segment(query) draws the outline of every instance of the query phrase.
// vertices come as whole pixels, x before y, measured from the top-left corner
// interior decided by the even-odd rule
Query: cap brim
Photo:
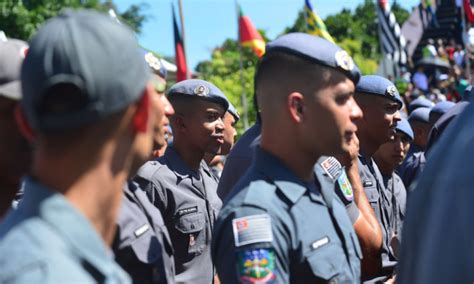
[[[21,82],[19,81],[14,81],[1,85],[0,88],[0,96],[6,97],[13,100],[20,100],[22,96],[21,87]]]

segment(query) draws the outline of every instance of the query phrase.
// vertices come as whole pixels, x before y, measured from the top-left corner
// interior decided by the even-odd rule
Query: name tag
[[[323,238],[318,240],[312,243],[311,246],[312,249],[315,250],[329,243],[329,237],[325,237]]]
[[[198,212],[198,207],[196,206],[192,207],[191,207],[178,210],[178,215],[181,216],[189,214]]]
[[[143,225],[136,230],[134,231],[134,235],[137,237],[139,237],[145,233],[145,232],[149,230],[149,225],[147,224],[145,224]]]

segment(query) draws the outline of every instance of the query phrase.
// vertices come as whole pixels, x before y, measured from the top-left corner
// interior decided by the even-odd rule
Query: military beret
[[[455,103],[450,101],[442,101],[438,103],[431,109],[432,114],[433,113],[443,114],[445,113],[452,107],[456,104]]]
[[[227,110],[235,119],[236,123],[239,119],[240,121],[240,117],[239,114],[237,110],[233,105],[233,104],[229,102],[229,106]]]
[[[408,109],[410,113],[414,111],[416,109],[422,107],[431,109],[434,105],[434,103],[428,99],[424,97],[419,97],[411,102],[408,106]]]
[[[395,85],[389,80],[383,77],[376,75],[365,75],[367,76],[362,76],[359,82],[356,87],[356,92],[359,93],[374,95],[384,97],[395,102],[399,104],[399,110],[402,106],[403,102],[397,89]]]
[[[400,132],[404,134],[410,138],[410,140],[413,140],[414,138],[414,134],[412,129],[409,123],[405,118],[401,118],[401,120],[397,122],[396,129],[397,132]]]
[[[168,92],[168,97],[172,97],[178,95],[191,97],[200,98],[213,102],[220,104],[227,110],[229,107],[229,102],[223,92],[213,84],[209,82],[203,80],[197,79],[188,79],[177,83],[170,88]]]
[[[426,107],[420,107],[416,109],[409,115],[408,120],[410,122],[417,121],[425,123],[429,123],[429,116],[431,109]]]
[[[275,52],[281,52],[291,54],[312,62],[335,69],[343,73],[356,84],[359,80],[360,76],[360,71],[349,54],[338,46],[326,40],[319,37],[304,33],[290,33],[282,36],[273,41],[269,42],[266,47],[266,52],[263,58]]]

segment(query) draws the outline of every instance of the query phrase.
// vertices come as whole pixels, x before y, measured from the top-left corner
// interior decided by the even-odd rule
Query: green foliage
[[[104,1],[98,0],[7,0],[5,1],[0,1],[0,30],[3,30],[7,36],[21,39],[28,40],[43,23],[48,19],[57,15],[62,10],[66,8],[74,9],[85,8],[98,10],[104,12],[111,8],[117,9],[111,0]],[[130,26],[134,30],[139,33],[143,23],[148,17],[141,12],[146,8],[143,4],[131,5],[124,13],[118,15],[118,17]]]

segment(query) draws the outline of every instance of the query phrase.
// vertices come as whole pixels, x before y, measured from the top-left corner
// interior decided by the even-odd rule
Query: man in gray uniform
[[[285,35],[268,44],[256,75],[256,93],[262,116],[262,126],[261,147],[257,148],[252,166],[235,187],[236,195],[231,198],[220,213],[214,232],[213,245],[213,258],[222,283],[308,283],[327,282],[356,283],[360,282],[360,263],[361,253],[357,238],[344,206],[334,191],[334,181],[319,167],[315,178],[314,165],[322,155],[336,155],[348,151],[357,129],[354,120],[361,118],[362,114],[352,96],[360,75],[350,56],[334,44],[315,36],[299,33]]]
[[[133,182],[128,182],[124,188],[124,192],[117,222],[117,233],[112,247],[114,251],[116,260],[131,277],[134,283],[174,283],[175,270],[172,243],[160,211],[155,207],[147,197],[146,193]],[[164,69],[157,58],[146,52],[145,58],[152,71],[152,82],[156,92],[151,99],[151,103],[157,104],[157,113],[154,127],[153,150],[156,151],[165,145],[165,133],[163,129],[168,121],[167,117],[173,114],[174,110],[165,95],[164,90],[160,85],[165,79],[166,73],[162,71]]]
[[[357,135],[360,141],[359,170],[361,181],[369,201],[375,212],[377,218],[382,227],[383,237],[383,243],[381,253],[381,268],[375,273],[363,275],[363,280],[381,281],[392,276],[396,263],[396,259],[390,246],[393,235],[392,225],[396,222],[396,218],[392,213],[391,193],[386,190],[384,185],[382,176],[377,166],[372,158],[373,155],[381,145],[393,139],[396,132],[395,128],[400,118],[399,110],[402,106],[402,101],[396,88],[390,81],[382,77],[374,75],[362,76],[356,87],[356,93],[355,98],[364,113],[364,117],[357,121],[358,130]]]
[[[406,207],[407,192],[402,180],[395,172],[396,168],[403,162],[409,150],[410,144],[414,138],[414,134],[410,125],[406,119],[401,118],[396,127],[396,134],[394,135],[394,139],[380,146],[378,150],[374,154],[373,158],[380,170],[386,190],[390,192],[392,196],[392,206],[393,214],[397,216],[396,221],[393,225],[393,234],[395,237],[392,243],[392,247],[394,248],[394,254],[398,257],[398,249],[401,238],[402,226],[405,215]]]
[[[192,79],[180,82],[171,87],[168,93],[168,97],[174,107],[175,113],[171,118],[171,124],[174,136],[173,145],[168,147],[164,155],[155,161],[150,161],[141,167],[135,179],[148,194],[151,200],[160,211],[163,217],[173,243],[176,269],[176,282],[187,283],[211,283],[214,278],[214,268],[210,253],[211,235],[214,223],[222,204],[216,193],[217,183],[203,160],[204,154],[208,152],[217,154],[224,142],[223,137],[224,125],[222,120],[228,107],[228,102],[223,93],[211,83],[201,80]]]
[[[0,41],[0,142],[0,221],[12,205],[12,203],[20,188],[20,184],[21,176],[27,173],[28,168],[31,163],[31,148],[27,140],[20,132],[20,129],[15,121],[15,114],[19,106],[21,97],[20,70],[28,46],[25,42],[14,39],[10,39],[5,42]]]
[[[148,157],[152,149],[152,129],[157,109],[149,101],[154,92],[150,79],[150,73],[143,61],[133,32],[104,15],[91,11],[67,11],[46,23],[31,40],[29,50],[22,67],[21,76],[23,95],[21,106],[22,112],[34,134],[35,151],[31,175],[25,179],[24,196],[17,209],[9,213],[0,227],[0,283],[129,283],[131,278],[115,263],[109,247],[115,235],[116,227],[115,223],[123,193],[122,188],[131,173],[135,172]]]

